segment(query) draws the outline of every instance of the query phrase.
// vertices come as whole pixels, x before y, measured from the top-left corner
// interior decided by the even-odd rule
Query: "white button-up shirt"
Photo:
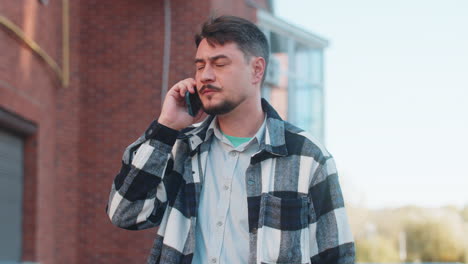
[[[245,173],[250,163],[251,156],[257,152],[265,129],[266,118],[254,137],[235,148],[231,143],[221,132],[215,117],[207,130],[207,137],[211,135],[211,142],[199,205],[195,237],[196,241],[193,263],[215,263],[219,264],[240,263],[247,263],[249,255],[249,238],[248,219],[247,196],[245,182]]]

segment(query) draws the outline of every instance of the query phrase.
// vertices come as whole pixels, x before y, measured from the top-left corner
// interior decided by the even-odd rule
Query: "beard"
[[[206,107],[202,104],[202,108],[204,112],[210,115],[222,115],[230,112],[237,107],[240,103],[238,103],[231,101],[226,100],[221,103],[217,105],[212,106],[208,108]]]
[[[222,115],[230,112],[235,109],[238,105],[240,105],[245,98],[243,98],[237,101],[229,100],[225,100],[219,104],[208,107],[206,107],[202,102],[201,106],[202,110],[206,113],[210,115]],[[199,92],[203,92],[206,88],[211,89],[216,91],[220,91],[223,89],[222,88],[209,84],[202,86],[202,87]]]

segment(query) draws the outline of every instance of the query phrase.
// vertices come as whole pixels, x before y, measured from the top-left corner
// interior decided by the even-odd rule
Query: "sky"
[[[412,205],[427,207],[436,207],[450,205],[461,207],[468,203],[468,1],[461,0],[275,0],[275,16],[329,40],[330,44],[325,51],[325,94],[326,146],[335,158],[345,199],[352,203],[371,208],[385,208]]]

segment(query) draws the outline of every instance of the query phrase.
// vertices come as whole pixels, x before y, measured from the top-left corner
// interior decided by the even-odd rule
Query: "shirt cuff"
[[[174,145],[179,134],[179,131],[168,127],[161,124],[156,121],[158,120],[154,120],[146,131],[144,136],[148,139],[152,139],[157,140],[168,145],[172,146]]]

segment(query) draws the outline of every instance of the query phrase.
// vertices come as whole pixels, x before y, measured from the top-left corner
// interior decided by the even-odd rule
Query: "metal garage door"
[[[22,204],[23,182],[23,142],[21,138],[13,134],[0,129],[0,220],[0,262],[5,261],[20,261],[22,249]]]

